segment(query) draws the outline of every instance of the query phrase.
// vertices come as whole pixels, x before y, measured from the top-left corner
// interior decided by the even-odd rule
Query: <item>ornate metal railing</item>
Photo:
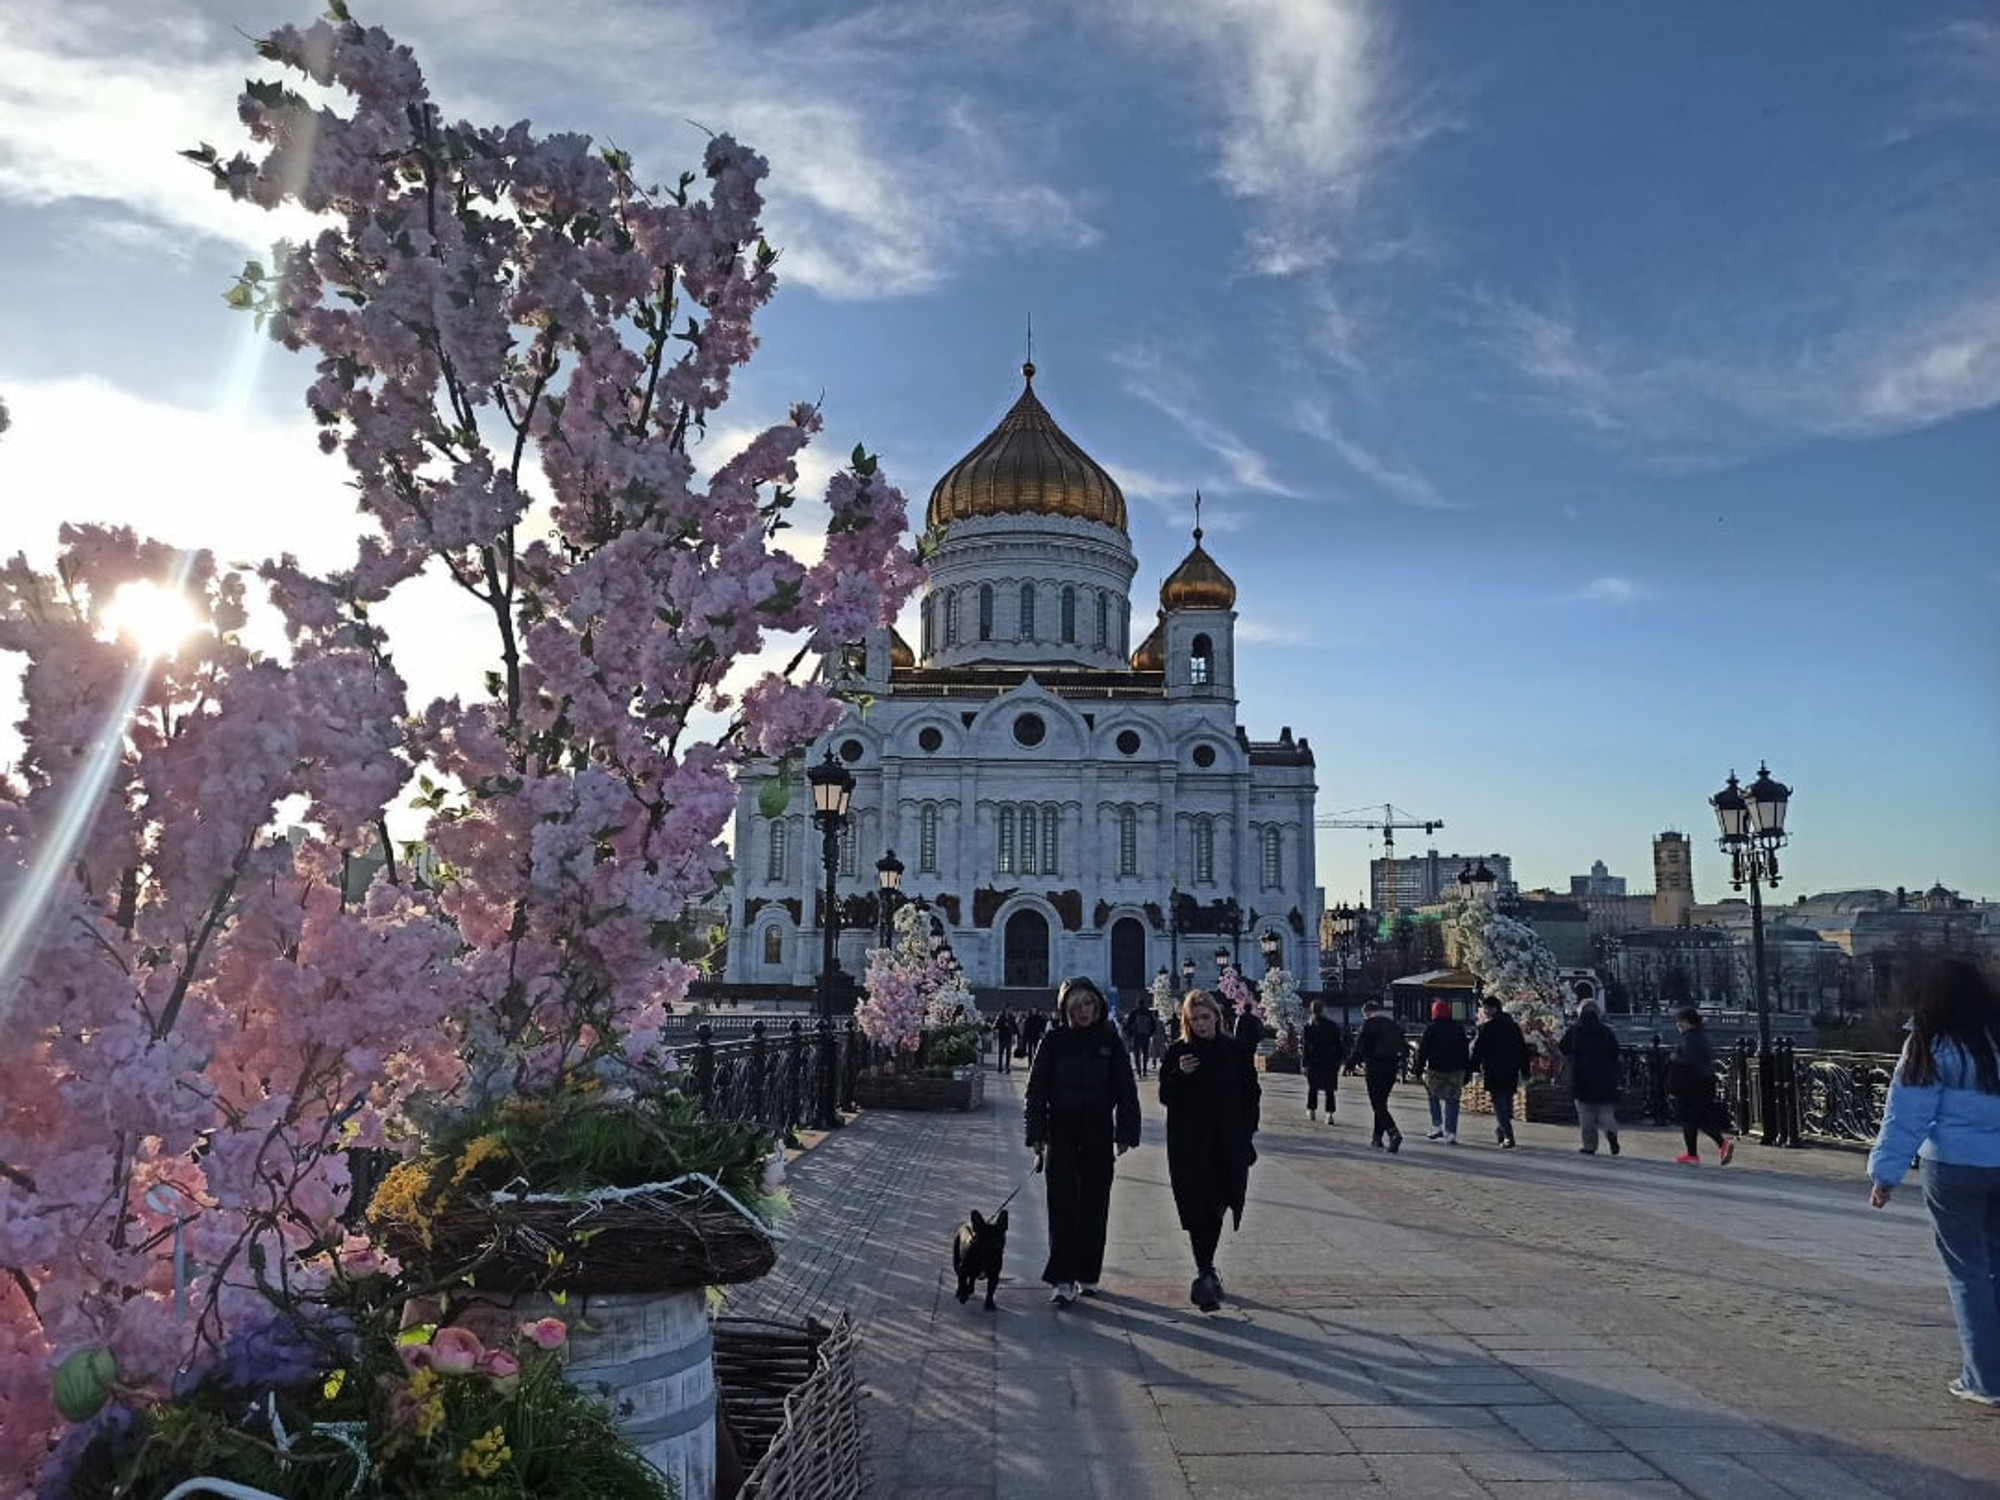
[[[823,1031],[818,1022],[790,1021],[774,1027],[759,1019],[748,1021],[737,1039],[717,1040],[718,1027],[710,1021],[695,1027],[690,1040],[676,1039],[678,1059],[689,1075],[692,1090],[712,1118],[760,1123],[778,1135],[790,1136],[799,1126],[834,1118],[839,1110],[853,1110],[854,1088],[862,1070],[885,1055],[848,1020],[833,1023]],[[834,1091],[830,1103],[823,1095],[829,1085]]]

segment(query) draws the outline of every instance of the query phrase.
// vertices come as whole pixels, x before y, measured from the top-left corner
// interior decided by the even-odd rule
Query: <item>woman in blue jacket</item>
[[[1908,1038],[1894,1074],[1880,1131],[1868,1161],[1871,1207],[1883,1208],[1916,1155],[1921,1158],[1924,1194],[1944,1268],[1963,1355],[1961,1374],[1947,1388],[1961,1399],[2000,1407],[2000,996],[1976,964],[1949,958],[1925,969],[1916,984]]]

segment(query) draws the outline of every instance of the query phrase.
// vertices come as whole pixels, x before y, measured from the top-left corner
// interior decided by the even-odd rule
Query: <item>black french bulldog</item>
[[[957,1230],[952,1249],[952,1261],[958,1279],[957,1300],[962,1304],[969,1300],[977,1281],[983,1278],[986,1283],[985,1310],[995,1310],[995,1290],[1002,1273],[1008,1225],[1008,1212],[1004,1208],[989,1222],[976,1209],[970,1213],[969,1220]]]

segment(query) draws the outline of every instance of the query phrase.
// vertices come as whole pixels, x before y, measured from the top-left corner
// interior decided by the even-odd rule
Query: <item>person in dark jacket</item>
[[[1178,1039],[1168,1046],[1160,1068],[1160,1099],[1166,1110],[1169,1176],[1180,1224],[1188,1236],[1197,1274],[1190,1288],[1190,1300],[1205,1312],[1216,1310],[1224,1290],[1213,1263],[1227,1212],[1233,1228],[1240,1229],[1250,1167],[1256,1159],[1253,1138],[1258,1127],[1261,1092],[1251,1049],[1224,1032],[1220,1005],[1203,991],[1191,991],[1182,1002]]]
[[[1717,1143],[1720,1165],[1730,1164],[1735,1145],[1726,1133],[1729,1122],[1727,1111],[1716,1096],[1716,1053],[1698,1009],[1690,1005],[1675,1012],[1680,1039],[1668,1068],[1668,1086],[1677,1104],[1686,1150],[1674,1159],[1680,1164],[1699,1164],[1699,1136],[1706,1134]]]
[[[1496,1140],[1503,1149],[1515,1149],[1514,1110],[1516,1095],[1529,1068],[1533,1053],[1518,1023],[1506,1013],[1499,998],[1489,994],[1480,1001],[1481,1016],[1468,1059],[1468,1071],[1477,1071],[1493,1106]]]
[[[1020,1024],[1010,1007],[1003,1007],[995,1021],[994,1028],[998,1053],[998,1071],[1002,1073],[1010,1072],[1015,1049],[1020,1032]]]
[[[1300,1039],[1301,1062],[1306,1079],[1308,1118],[1317,1121],[1319,1095],[1324,1092],[1326,1121],[1331,1124],[1335,1113],[1337,1084],[1344,1053],[1344,1040],[1340,1026],[1325,1016],[1323,1000],[1315,999],[1311,1003],[1309,1020],[1302,1029]]]
[[[1428,1138],[1456,1146],[1461,1093],[1469,1065],[1469,1043],[1462,1025],[1451,1018],[1449,1001],[1435,1000],[1431,1008],[1431,1019],[1420,1038],[1413,1069],[1421,1078],[1427,1092],[1431,1122]]]
[[[1399,1152],[1403,1136],[1387,1109],[1390,1093],[1401,1072],[1406,1045],[1401,1026],[1385,1010],[1381,1001],[1372,999],[1363,1004],[1364,1020],[1356,1035],[1350,1061],[1363,1070],[1367,1094],[1373,1115],[1370,1145],[1393,1153]]]
[[[1596,1001],[1586,999],[1579,1005],[1577,1021],[1561,1037],[1558,1048],[1569,1060],[1571,1090],[1578,1114],[1582,1154],[1596,1154],[1601,1130],[1612,1156],[1618,1156],[1620,1149],[1616,1108],[1620,1083],[1620,1045],[1616,1034],[1600,1017]]]
[[[1030,1067],[1025,1092],[1026,1141],[1046,1175],[1049,1255],[1041,1278],[1053,1288],[1051,1301],[1066,1307],[1081,1294],[1094,1294],[1101,1276],[1115,1157],[1140,1144],[1139,1098],[1128,1053],[1116,1028],[1106,1019],[1106,1003],[1094,983],[1085,977],[1065,980],[1057,993],[1057,1011],[1062,1022],[1043,1037]]]
[[[1041,1008],[1031,1008],[1020,1021],[1020,1041],[1030,1066],[1049,1024],[1049,1018]]]

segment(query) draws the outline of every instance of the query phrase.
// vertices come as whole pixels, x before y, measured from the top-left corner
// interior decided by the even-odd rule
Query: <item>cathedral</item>
[[[1157,615],[1134,648],[1130,587],[1137,569],[1120,486],[1058,426],[1036,395],[1029,363],[1020,397],[992,431],[935,484],[926,523],[940,537],[920,599],[920,648],[892,630],[877,631],[844,665],[854,707],[806,756],[810,765],[830,753],[855,779],[836,864],[838,967],[858,977],[880,928],[878,861],[892,852],[904,867],[899,900],[925,900],[984,1005],[1045,1003],[1062,977],[1084,974],[1130,998],[1158,972],[1195,961],[1195,984],[1213,984],[1220,953],[1258,975],[1271,935],[1279,964],[1316,990],[1321,893],[1314,878],[1314,758],[1304,738],[1252,739],[1236,718],[1233,581],[1204,547],[1198,521],[1190,550],[1160,586]],[[726,983],[812,987],[823,957],[823,843],[802,778],[776,798],[775,766],[745,777],[736,810]]]

